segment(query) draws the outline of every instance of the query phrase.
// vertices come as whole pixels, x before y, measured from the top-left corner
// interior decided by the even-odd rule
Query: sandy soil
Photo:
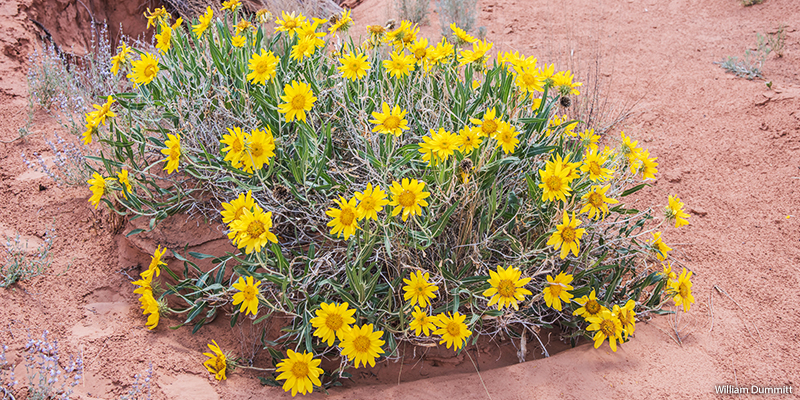
[[[557,3],[516,0],[481,0],[479,24],[485,26],[496,51],[512,49],[547,60],[564,60],[564,65],[587,66],[599,59],[609,98],[620,104],[636,104],[623,128],[659,158],[659,181],[638,199],[646,204],[664,204],[668,194],[678,194],[692,211],[691,226],[665,232],[665,239],[695,272],[695,308],[677,324],[682,342],[675,341],[675,321],[665,316],[638,323],[636,337],[615,353],[585,345],[519,365],[498,346],[469,351],[480,372],[467,359],[423,361],[403,368],[383,362],[373,371],[356,370],[354,382],[330,391],[329,399],[570,398],[715,398],[715,384],[800,387],[798,287],[800,283],[800,246],[797,241],[800,216],[800,44],[800,4],[792,0],[765,0],[764,4],[746,8],[736,0],[611,1],[569,0]],[[0,5],[0,178],[0,233],[19,232],[32,242],[40,242],[49,228],[56,227],[53,267],[47,274],[0,291],[0,342],[9,344],[9,358],[18,364],[27,333],[37,337],[43,328],[59,339],[63,352],[82,353],[87,365],[85,379],[77,389],[81,398],[111,398],[125,393],[135,375],[154,365],[154,398],[216,399],[289,397],[279,389],[261,386],[253,372],[237,371],[225,382],[217,382],[202,367],[204,345],[214,338],[223,347],[245,356],[252,354],[253,332],[249,326],[232,328],[218,321],[193,336],[188,329],[170,330],[179,320],[164,320],[155,333],[146,331],[126,272],[147,257],[111,231],[104,212],[90,208],[87,188],[59,188],[48,178],[25,168],[20,153],[50,153],[41,136],[57,128],[45,113],[36,113],[32,137],[14,141],[27,117],[26,59],[38,38],[26,12],[47,15],[26,0],[9,0]],[[763,70],[773,89],[760,80],[749,81],[727,74],[712,62],[754,47],[756,32],[769,32],[783,22],[789,25],[784,58],[770,58]],[[353,12],[359,26],[386,21],[389,0],[367,0]],[[422,29],[428,38],[438,37],[438,15],[430,14],[431,25]],[[71,37],[69,30],[60,22],[53,36]],[[529,359],[540,356],[539,349],[529,348]],[[264,367],[264,353],[255,358]],[[76,2],[64,1],[65,11]]]

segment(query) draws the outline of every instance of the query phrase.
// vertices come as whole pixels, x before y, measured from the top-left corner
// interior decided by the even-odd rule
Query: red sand
[[[478,374],[468,358],[401,369],[391,366],[354,370],[355,382],[330,391],[330,399],[571,398],[715,398],[714,384],[775,386],[800,386],[799,310],[800,249],[797,224],[800,217],[800,40],[800,4],[792,0],[765,0],[764,4],[744,8],[738,0],[612,1],[573,0],[555,3],[514,0],[482,0],[478,25],[485,25],[496,50],[515,49],[544,61],[573,50],[575,65],[590,65],[599,53],[602,73],[612,84],[606,95],[620,104],[638,102],[622,128],[659,158],[659,181],[639,198],[643,204],[665,204],[668,194],[678,194],[692,211],[691,226],[665,230],[664,238],[695,274],[695,306],[679,325],[683,344],[676,343],[668,316],[638,322],[635,338],[613,354],[606,345],[597,350],[586,344],[548,358],[510,365],[509,357],[498,361],[499,347],[469,352],[482,369]],[[53,267],[47,274],[0,291],[0,343],[8,343],[10,358],[18,363],[27,328],[35,337],[46,327],[66,351],[82,352],[87,366],[85,382],[77,388],[82,398],[113,398],[125,393],[134,376],[154,363],[154,398],[219,399],[290,397],[279,389],[260,386],[255,373],[239,370],[220,383],[203,369],[201,352],[213,337],[224,348],[245,356],[253,350],[240,343],[253,343],[250,328],[230,328],[220,320],[193,336],[188,329],[168,330],[178,319],[163,320],[156,332],[147,332],[129,281],[121,271],[143,260],[139,251],[117,248],[121,239],[110,234],[105,213],[89,207],[87,188],[57,188],[50,179],[25,169],[19,153],[50,152],[40,137],[57,127],[45,113],[37,112],[32,137],[10,143],[26,120],[27,92],[25,77],[27,55],[37,39],[26,14],[32,0],[9,0],[0,5],[0,117],[4,122],[0,130],[0,231],[38,238],[55,223],[57,236]],[[712,62],[754,46],[756,33],[771,31],[782,22],[789,25],[784,58],[770,57],[763,71],[773,90],[760,81],[747,81],[726,73]],[[390,0],[367,0],[353,12],[359,30],[371,23],[384,23]],[[79,36],[64,22],[52,34],[67,39]],[[438,15],[430,14],[433,26],[422,29],[426,37],[438,38]],[[259,366],[268,366],[263,352],[256,357]],[[529,347],[529,360],[539,350]],[[61,4],[77,8],[75,1]]]

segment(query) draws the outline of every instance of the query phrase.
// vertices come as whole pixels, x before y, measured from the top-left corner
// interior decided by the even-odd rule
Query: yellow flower
[[[424,38],[423,39],[419,39],[411,43],[409,49],[419,64],[422,65],[428,58],[428,39]]]
[[[221,151],[225,153],[224,161],[230,161],[232,166],[236,168],[240,168],[242,164],[242,159],[245,153],[246,139],[246,133],[242,131],[240,127],[226,128],[230,135],[223,135],[223,138],[220,143],[228,146],[221,148]]]
[[[310,111],[314,103],[317,99],[314,95],[309,85],[305,83],[299,83],[293,80],[291,86],[287,83],[284,88],[285,95],[280,97],[285,103],[279,105],[278,110],[281,113],[286,114],[286,121],[290,122],[296,119],[306,122],[306,111]]]
[[[202,354],[210,358],[203,363],[203,364],[210,373],[214,374],[217,380],[226,380],[227,358],[222,352],[221,349],[213,339],[211,344],[207,345],[212,352],[213,353],[204,353]]]
[[[381,347],[385,342],[380,339],[384,333],[383,331],[373,331],[373,324],[367,324],[360,327],[356,326],[344,333],[344,337],[340,344],[341,349],[341,354],[348,357],[348,359],[353,360],[355,368],[359,368],[360,364],[364,366],[368,364],[373,367],[375,366],[375,360],[379,355],[385,353]]]
[[[436,65],[444,63],[450,61],[454,54],[454,46],[448,42],[446,38],[443,37],[441,41],[432,49],[428,49],[428,59],[431,64]]]
[[[422,307],[426,307],[430,301],[429,299],[433,299],[438,296],[434,293],[438,290],[438,286],[432,285],[429,281],[430,276],[427,272],[423,274],[421,271],[410,272],[409,279],[403,278],[403,282],[407,285],[403,287],[404,293],[404,300],[408,301],[409,299],[411,305],[418,304]]]
[[[382,113],[374,112],[370,115],[375,119],[368,121],[376,125],[371,131],[388,134],[393,134],[398,137],[401,136],[404,130],[409,130],[408,121],[404,118],[407,112],[396,105],[390,111],[390,107],[386,102],[382,102]]]
[[[282,359],[280,363],[276,364],[277,371],[282,373],[275,379],[280,380],[285,380],[283,387],[284,391],[290,391],[293,398],[298,392],[304,395],[313,392],[313,385],[322,386],[319,376],[325,372],[319,367],[321,359],[313,359],[313,354],[307,352],[299,353],[289,349],[287,351],[287,358]]]
[[[93,107],[96,111],[93,112],[93,119],[95,126],[105,125],[106,118],[111,118],[117,115],[111,110],[111,106],[115,101],[112,96],[108,96],[106,102],[101,106],[93,103]]]
[[[378,43],[383,40],[386,33],[386,28],[380,25],[367,25],[367,30],[370,34],[370,40],[374,43]]]
[[[240,0],[228,0],[222,2],[222,11],[229,10],[233,12],[235,11],[238,6],[240,6]]]
[[[339,237],[343,234],[346,241],[360,228],[357,223],[358,221],[358,212],[356,206],[356,199],[352,197],[349,201],[340,196],[340,200],[334,200],[336,204],[340,207],[339,209],[333,208],[329,208],[326,212],[327,215],[333,218],[327,225],[332,227],[330,234],[335,235]]]
[[[671,195],[668,198],[668,205],[665,209],[665,215],[668,221],[674,219],[676,228],[689,224],[686,219],[689,218],[689,215],[683,211],[684,203],[677,196]]]
[[[622,307],[618,307],[620,306],[614,304],[612,314],[618,317],[620,321],[622,329],[622,332],[627,340],[630,335],[634,333],[635,327],[636,322],[635,317],[636,314],[634,310],[635,305],[635,301],[631,299]]]
[[[579,240],[586,230],[582,228],[576,228],[583,222],[578,219],[576,219],[573,213],[571,222],[566,210],[563,213],[563,222],[561,225],[557,225],[557,230],[550,238],[547,243],[547,245],[553,245],[555,250],[561,248],[560,257],[563,260],[571,250],[573,255],[577,257],[580,250],[580,244]]]
[[[153,256],[151,256],[151,261],[149,265],[147,270],[142,272],[141,275],[143,277],[149,277],[151,280],[153,276],[160,277],[160,272],[161,266],[165,266],[167,265],[162,259],[163,255],[165,254],[166,248],[162,248],[159,244],[154,252]]]
[[[342,65],[337,68],[342,72],[344,77],[354,81],[363,78],[367,73],[370,68],[366,54],[356,54],[350,53],[339,59],[339,61]]]
[[[607,204],[616,204],[620,201],[606,197],[605,193],[610,189],[610,185],[601,188],[599,185],[593,185],[590,191],[589,191],[581,198],[584,202],[584,206],[580,211],[580,213],[588,212],[588,218],[603,219],[610,212]]]
[[[603,310],[608,310],[605,306],[601,305],[597,299],[595,290],[593,288],[589,296],[583,296],[579,298],[574,299],[573,301],[582,306],[574,311],[572,315],[581,316],[587,319],[590,317],[599,316]]]
[[[557,199],[566,202],[566,196],[570,194],[571,190],[568,178],[570,174],[570,169],[563,168],[562,164],[558,162],[548,162],[544,170],[539,170],[541,182],[543,182],[537,186],[543,189],[542,201],[554,201]]]
[[[329,33],[334,34],[338,32],[346,32],[353,25],[353,21],[351,17],[351,10],[345,8],[336,20],[329,29]]]
[[[123,168],[118,174],[117,179],[120,184],[124,189],[123,192],[123,196],[127,199],[127,193],[132,193],[132,189],[129,178],[129,172]]]
[[[153,292],[152,287],[152,278],[153,278],[152,274],[148,274],[140,273],[140,279],[136,281],[131,282],[133,285],[140,286],[133,291],[134,294],[139,294],[143,295],[147,292],[152,293]]]
[[[484,40],[473,42],[473,50],[465,50],[461,52],[461,57],[460,64],[461,66],[473,63],[477,64],[482,66],[485,62],[487,58],[486,53],[493,47],[493,43],[488,43]]]
[[[587,327],[587,331],[597,331],[594,337],[594,347],[597,348],[607,339],[612,350],[616,353],[617,347],[617,341],[621,342],[622,326],[619,318],[606,308],[598,315],[587,318],[587,322],[591,324]]]
[[[287,14],[285,11],[281,11],[282,19],[277,19],[275,22],[278,26],[275,27],[276,32],[286,32],[289,36],[293,36],[305,22],[306,24],[307,18],[301,14],[295,16],[295,13]]]
[[[349,309],[349,304],[346,302],[341,304],[337,303],[326,303],[322,302],[319,310],[315,311],[316,317],[312,318],[310,322],[314,328],[318,328],[314,331],[313,335],[321,338],[323,342],[327,342],[328,346],[332,346],[336,337],[343,341],[344,334],[350,329],[350,325],[356,322],[354,317],[355,309]]]
[[[383,60],[383,66],[391,76],[398,79],[409,75],[415,68],[416,61],[413,55],[407,55],[393,51],[390,55],[390,60]]]
[[[434,331],[433,334],[438,335],[442,335],[442,338],[438,344],[446,343],[448,349],[452,346],[454,350],[457,350],[464,346],[466,340],[472,333],[464,322],[467,315],[462,315],[457,312],[451,315],[443,313],[439,314],[434,322],[439,328]]]
[[[498,127],[494,137],[497,141],[496,147],[502,147],[504,154],[513,153],[519,141],[516,137],[519,133],[512,125],[505,121],[501,121]]]
[[[371,183],[368,183],[366,188],[363,193],[359,192],[354,193],[354,197],[359,201],[357,208],[358,220],[367,219],[373,219],[377,221],[377,213],[383,211],[383,206],[387,205],[389,202],[386,197],[386,193],[377,185],[373,188]]]
[[[154,9],[151,13],[148,7],[144,14],[148,21],[146,28],[155,27],[156,25],[155,21],[163,22],[167,22],[171,18],[171,14],[167,13],[166,8],[162,6],[162,7]]]
[[[243,215],[238,219],[233,221],[231,225],[231,229],[236,232],[236,245],[240,248],[245,247],[245,253],[250,254],[254,251],[260,252],[262,248],[270,242],[277,243],[277,237],[269,230],[272,226],[272,213],[268,212],[264,213],[260,207],[255,207],[252,212],[246,208],[243,211]]]
[[[249,28],[253,28],[253,25],[248,21],[244,19],[243,19],[238,22],[238,23],[234,25],[236,33],[236,35],[240,35],[241,33]]]
[[[661,240],[661,236],[662,232],[652,232],[653,238],[650,242],[649,240],[651,251],[655,253],[656,257],[661,261],[665,261],[668,256],[668,252],[673,250],[668,246]]]
[[[395,206],[391,216],[396,216],[402,212],[402,220],[406,221],[409,216],[421,215],[421,207],[427,207],[428,203],[424,199],[430,196],[430,192],[424,192],[425,182],[420,182],[415,179],[411,180],[407,178],[402,178],[402,184],[394,180],[390,189],[392,196],[392,200],[389,205]]]
[[[127,63],[130,59],[130,55],[132,54],[132,50],[122,41],[118,49],[118,53],[111,58],[112,63],[111,72],[116,76],[118,73],[121,65]]]
[[[655,179],[655,174],[659,171],[655,168],[659,165],[655,161],[658,157],[649,158],[649,151],[644,149],[643,149],[638,152],[636,156],[639,161],[637,167],[642,174],[642,179],[647,180],[648,178]]]
[[[519,71],[528,68],[536,68],[537,59],[532,56],[526,57],[522,54],[517,51],[509,52],[498,54],[498,63],[506,63],[510,64],[515,67],[514,70]]]
[[[126,75],[127,78],[132,79],[135,84],[149,84],[154,80],[159,70],[158,63],[158,59],[149,53],[145,53],[140,60],[132,62],[132,72]]]
[[[144,315],[150,314],[146,322],[146,327],[150,330],[156,328],[160,319],[160,306],[157,300],[155,300],[151,291],[145,291],[140,298],[141,306]]]
[[[431,330],[435,330],[436,328],[435,324],[436,318],[435,316],[428,316],[426,312],[420,309],[419,306],[415,306],[412,314],[413,320],[409,324],[409,328],[414,329],[415,335],[420,336],[421,333],[424,332],[425,336],[430,336]]]
[[[262,49],[260,54],[253,54],[249,60],[249,70],[251,71],[246,77],[250,82],[264,85],[265,81],[274,79],[276,74],[276,67],[279,61],[279,59],[273,55],[272,51],[266,52]]]
[[[260,23],[264,24],[268,23],[272,16],[271,12],[269,10],[265,9],[260,9],[256,11],[256,20]]]
[[[269,165],[271,157],[275,156],[274,150],[275,150],[274,138],[272,134],[271,129],[267,126],[266,131],[259,129],[253,129],[247,137],[245,144],[245,152],[242,153],[241,159],[243,170],[250,173],[263,168],[264,164]]]
[[[566,96],[570,94],[576,95],[580,95],[580,92],[575,88],[582,86],[582,82],[573,82],[573,76],[570,70],[565,72],[561,71],[552,76],[552,86],[557,89],[561,96]]]
[[[631,138],[625,135],[624,132],[621,132],[621,137],[623,141],[621,147],[621,153],[626,157],[631,168],[631,171],[635,171],[638,159],[638,155],[641,149],[637,147],[638,141],[631,141]]]
[[[238,35],[240,36],[232,36],[231,41],[231,42],[234,47],[240,48],[244,47],[247,41],[246,37],[244,36]]]
[[[90,197],[89,202],[94,205],[97,210],[100,200],[105,193],[106,187],[109,181],[113,181],[113,178],[104,178],[96,172],[94,172],[91,179],[86,182],[90,185],[90,191],[92,192],[92,196]]]
[[[673,299],[676,305],[676,306],[683,307],[684,312],[689,312],[691,305],[695,300],[692,294],[692,283],[690,280],[693,273],[683,268],[682,272],[676,281],[669,281],[670,293],[674,295]]]
[[[197,37],[201,37],[203,33],[207,30],[210,25],[211,21],[213,17],[213,10],[209,5],[203,15],[198,16],[199,23],[192,26],[193,30]]]
[[[480,129],[480,136],[490,137],[494,137],[499,127],[501,120],[496,117],[496,108],[492,108],[492,109],[485,112],[482,120],[470,118],[470,122]]]
[[[313,17],[314,23],[312,24],[307,21],[301,24],[297,31],[298,36],[301,40],[305,39],[311,42],[311,45],[315,48],[313,49],[325,47],[325,43],[322,38],[325,36],[325,32],[317,32],[317,29],[320,24],[328,21],[326,20],[321,20]]]
[[[458,45],[465,44],[471,44],[477,41],[477,39],[470,35],[462,29],[456,26],[455,23],[449,24]]]
[[[223,202],[222,205],[223,209],[221,212],[223,223],[227,224],[231,231],[228,236],[233,240],[238,236],[238,232],[232,229],[233,223],[241,218],[244,214],[245,209],[253,212],[256,207],[260,209],[255,203],[250,190],[246,194],[242,193],[235,199],[228,203]]]
[[[291,54],[292,59],[299,61],[302,61],[306,57],[311,57],[314,53],[316,49],[315,44],[313,39],[301,38],[297,43],[297,44],[292,47]]]
[[[384,41],[388,43],[392,43],[396,49],[401,50],[406,47],[411,43],[416,40],[417,34],[419,31],[418,25],[412,25],[411,21],[403,20],[398,28],[392,31],[386,33]]]
[[[458,147],[460,152],[464,154],[470,154],[473,150],[478,149],[483,140],[480,137],[480,132],[479,128],[466,126],[460,130],[458,135],[457,142]]]
[[[580,136],[582,142],[586,145],[589,151],[598,152],[598,143],[600,136],[594,134],[594,129],[587,129],[579,133],[579,138]]]
[[[579,168],[580,162],[569,162],[571,154],[567,154],[566,157],[562,158],[561,154],[557,154],[547,163],[553,163],[560,164],[564,170],[568,171],[566,178],[568,183],[570,183],[576,179],[580,177]]]
[[[569,303],[574,296],[567,291],[574,289],[569,283],[571,283],[573,279],[573,275],[562,272],[554,278],[548,274],[546,277],[547,283],[543,290],[543,296],[547,306],[559,311],[562,311],[562,302]]]
[[[233,305],[235,306],[241,303],[240,313],[251,314],[255,316],[257,314],[259,301],[258,298],[260,292],[258,288],[262,281],[254,281],[253,277],[249,276],[245,279],[240,276],[236,283],[231,286],[240,291],[233,295]]]
[[[460,140],[458,136],[449,131],[444,130],[444,128],[439,128],[438,133],[430,129],[430,136],[423,137],[424,145],[420,144],[421,148],[429,148],[433,157],[429,160],[429,164],[434,164],[435,159],[446,161],[459,147]],[[422,149],[419,151],[424,153]]]
[[[520,70],[516,75],[516,85],[525,92],[530,93],[543,91],[543,81],[539,75],[538,70],[534,67],[527,67]]]
[[[668,261],[664,260],[667,261],[662,263],[663,270],[660,274],[662,278],[662,279],[671,280],[677,280],[677,275],[676,273],[672,271],[672,266],[671,261]]]
[[[166,53],[171,47],[171,42],[172,30],[170,26],[162,23],[160,26],[160,33],[155,35],[157,40],[156,48],[163,53]]]
[[[181,154],[180,141],[180,134],[168,134],[168,140],[165,142],[166,148],[161,150],[161,153],[168,157],[163,161],[167,162],[164,168],[169,175],[173,172],[178,169]]]
[[[608,156],[602,153],[598,154],[596,150],[591,150],[584,156],[583,164],[580,168],[580,171],[584,173],[589,173],[589,179],[594,182],[601,182],[611,178],[613,170],[602,167],[608,161]]]
[[[520,278],[521,271],[511,266],[505,269],[501,266],[497,265],[497,272],[489,270],[490,278],[487,282],[492,286],[481,294],[486,297],[492,296],[487,307],[497,304],[498,311],[507,306],[512,306],[515,310],[519,310],[518,302],[523,301],[525,295],[532,295],[530,291],[523,287],[530,282],[531,278]]]

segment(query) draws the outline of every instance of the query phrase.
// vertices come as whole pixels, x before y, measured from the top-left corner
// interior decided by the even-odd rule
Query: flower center
[[[497,285],[497,290],[498,294],[502,297],[514,297],[516,289],[515,283],[508,279],[500,280],[498,287]]]
[[[307,363],[300,361],[296,361],[292,367],[291,371],[294,376],[298,379],[307,377],[309,373],[309,369]]]
[[[352,224],[355,218],[355,214],[351,208],[347,207],[341,211],[340,217],[339,217],[342,224],[346,226],[348,226]]]
[[[216,357],[215,364],[215,368],[217,372],[224,370],[226,367],[226,361],[224,357]]]
[[[586,303],[585,308],[585,310],[590,314],[595,315],[600,312],[601,308],[600,304],[595,300],[590,300]]]
[[[264,225],[261,221],[256,220],[251,222],[250,222],[247,228],[246,232],[250,238],[259,238],[262,234],[266,232],[266,229]]]
[[[616,336],[615,333],[616,329],[615,328],[615,324],[610,320],[603,320],[600,324],[600,331],[609,338]]]
[[[589,196],[588,198],[588,202],[596,208],[600,208],[603,204],[603,200],[602,196],[598,193],[597,192],[592,192]]]
[[[176,160],[178,160],[180,156],[180,150],[176,148],[171,148],[170,150],[169,159],[173,161]]]
[[[425,291],[425,287],[421,284],[416,287],[416,291],[419,295],[423,295]]]
[[[630,323],[629,312],[626,310],[622,310],[619,316],[620,322],[621,322],[623,326],[629,325]]]
[[[355,73],[359,72],[361,68],[359,63],[355,61],[351,61],[349,64],[348,69],[351,71]]]
[[[562,241],[566,243],[570,243],[574,241],[575,239],[575,232],[573,228],[569,227],[565,227],[562,231],[561,233]]]
[[[425,57],[427,53],[427,49],[425,48],[419,48],[414,51],[414,54],[417,59],[421,59]]]
[[[150,78],[155,76],[157,71],[156,72],[157,64],[150,64],[145,67],[143,74],[146,78]]]
[[[264,151],[263,147],[261,143],[255,143],[251,145],[251,153],[254,158],[258,158],[262,155]]]
[[[589,170],[592,175],[597,176],[601,175],[601,168],[599,164],[595,161],[591,161],[589,164]]]
[[[297,22],[293,20],[288,20],[284,23],[284,27],[287,29],[293,29],[297,27]]]
[[[408,207],[412,207],[415,203],[416,196],[413,192],[407,189],[400,194],[398,201],[399,202],[401,206],[408,208]]]
[[[483,133],[487,135],[489,135],[493,133],[497,130],[497,124],[495,121],[491,120],[487,120],[485,121],[484,121],[481,128]]]
[[[297,110],[304,109],[305,107],[306,100],[304,95],[302,94],[298,94],[300,95],[297,95],[292,99],[291,104],[292,108]]]
[[[252,286],[246,286],[242,292],[244,297],[246,301],[252,301],[256,296],[256,288]]]
[[[362,199],[360,204],[361,208],[367,210],[371,210],[375,209],[375,201],[371,196],[363,199]]]
[[[545,183],[546,187],[551,191],[560,191],[562,186],[562,182],[560,177],[558,176],[553,175],[553,176],[548,177]]]
[[[550,284],[550,291],[552,296],[555,297],[559,297],[560,294],[562,290],[562,288],[559,284],[555,283],[554,284]]]
[[[360,335],[353,340],[353,345],[356,351],[360,353],[363,353],[368,351],[371,343],[368,337],[363,335]]]
[[[533,74],[527,73],[526,73],[522,75],[522,79],[524,83],[528,86],[532,85],[536,83],[536,78]]]
[[[398,128],[400,124],[400,120],[399,117],[393,115],[389,115],[391,116],[386,117],[383,123],[384,127],[391,130]]]
[[[458,323],[454,322],[449,322],[446,329],[448,333],[449,334],[454,337],[458,337],[460,333],[460,327]]]
[[[329,314],[326,319],[325,322],[326,327],[334,331],[340,330],[343,325],[343,320],[340,314]]]
[[[686,285],[685,283],[681,283],[678,289],[680,294],[683,299],[687,298],[689,293],[689,289]]]
[[[264,74],[269,68],[269,63],[265,60],[261,60],[263,61],[258,62],[255,67],[255,70],[257,74]]]

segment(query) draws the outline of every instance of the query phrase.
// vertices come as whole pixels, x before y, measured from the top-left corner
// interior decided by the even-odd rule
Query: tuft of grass
[[[757,34],[757,45],[758,51],[762,52],[766,55],[773,53],[778,57],[782,57],[785,45],[787,25],[783,24],[776,28],[775,32],[769,33],[765,35]]]
[[[54,230],[51,230],[49,235],[45,238],[44,243],[31,252],[28,251],[28,241],[22,241],[18,232],[13,239],[6,236],[6,244],[2,249],[0,254],[3,254],[2,264],[0,264],[0,287],[5,288],[21,280],[29,279],[43,274],[50,266],[52,262],[50,252],[55,237]]]
[[[449,26],[453,23],[460,28],[469,33],[473,30],[476,21],[477,13],[477,0],[438,0],[436,3],[437,11],[439,15],[441,27],[444,36],[450,37],[451,33]],[[478,36],[485,37],[485,28]]]
[[[736,76],[752,80],[758,78],[763,78],[761,70],[766,57],[760,52],[753,52],[749,50],[746,50],[744,56],[741,58],[734,56],[730,56],[720,61],[715,63],[725,70],[726,72],[735,74]]]
[[[414,23],[427,23],[427,16],[430,3],[430,0],[395,0],[394,5],[395,5],[395,9],[400,19],[404,20],[408,20]]]

